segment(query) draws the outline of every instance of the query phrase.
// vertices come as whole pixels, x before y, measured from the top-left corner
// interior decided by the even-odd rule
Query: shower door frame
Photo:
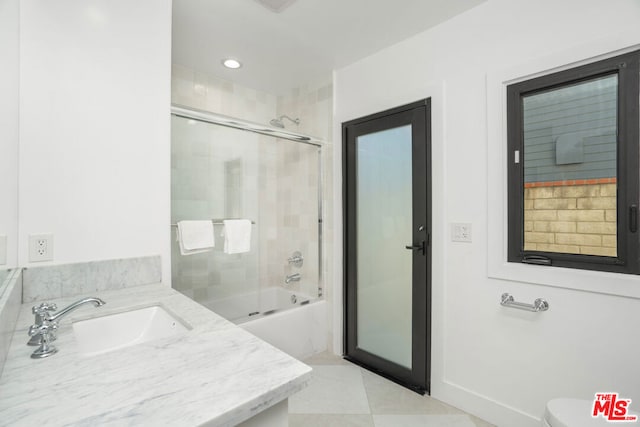
[[[318,286],[317,293],[314,297],[322,298],[324,296],[323,267],[323,182],[324,177],[323,168],[323,147],[327,142],[311,136],[285,130],[268,125],[249,121],[242,119],[193,108],[179,104],[171,103],[170,115],[178,117],[251,132],[313,146],[317,147],[318,153]]]

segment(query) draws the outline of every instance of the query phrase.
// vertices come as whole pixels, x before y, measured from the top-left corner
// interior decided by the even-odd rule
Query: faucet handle
[[[54,333],[58,326],[56,322],[50,322],[45,320],[42,324],[38,325],[38,324],[31,325],[28,332],[28,336],[33,336],[40,335],[44,337]]]
[[[298,268],[302,267],[304,259],[301,252],[299,251],[295,251],[292,255],[292,256],[288,258],[288,263],[293,266]]]
[[[47,312],[57,310],[57,305],[54,303],[48,303],[44,302],[37,306],[33,306],[32,309],[32,313],[35,315],[41,315],[41,316]]]
[[[40,335],[40,332],[42,325],[37,325],[33,324],[35,325],[31,325],[28,331],[28,335],[31,337],[33,337],[37,335]]]
[[[44,320],[48,320],[50,317],[50,311],[58,310],[55,303],[48,303],[44,302],[37,306],[32,306],[32,312],[35,316],[35,326],[39,326],[43,324]],[[31,334],[31,328],[29,334],[32,338],[28,341],[27,345],[32,346],[40,346],[42,343],[42,335],[38,333]],[[55,336],[51,336],[51,341],[56,340]]]
[[[58,351],[56,347],[49,343],[55,339],[54,332],[57,330],[58,326],[57,322],[51,322],[46,320],[45,319],[41,325],[32,325],[29,329],[29,336],[41,336],[40,347],[32,353],[31,358],[37,359],[44,358],[56,353]]]

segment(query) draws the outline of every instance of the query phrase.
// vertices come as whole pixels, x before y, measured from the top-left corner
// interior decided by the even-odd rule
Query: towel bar
[[[502,293],[500,305],[507,307],[515,308],[527,311],[536,312],[546,311],[549,309],[549,305],[547,301],[541,298],[536,299],[533,304],[530,304],[518,302],[515,301],[513,296],[508,293]]]
[[[223,219],[213,219],[211,220],[214,225],[223,225]],[[177,224],[172,223],[171,226],[172,227],[177,227]],[[251,221],[251,224],[257,224],[253,221]]]

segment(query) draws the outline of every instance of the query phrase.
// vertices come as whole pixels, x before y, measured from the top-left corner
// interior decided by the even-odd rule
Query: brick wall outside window
[[[524,191],[524,250],[536,250],[540,251],[607,256],[615,257],[617,253],[616,242],[616,187],[615,178],[594,180],[589,183],[579,181],[567,184],[566,182],[526,183]]]

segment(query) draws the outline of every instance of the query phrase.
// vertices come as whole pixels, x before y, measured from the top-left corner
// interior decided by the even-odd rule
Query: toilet
[[[640,415],[636,412],[632,411],[628,411],[627,415],[636,415],[639,421],[633,422],[626,422],[622,423],[609,421],[601,416],[596,418],[591,417],[593,406],[593,400],[586,400],[567,398],[557,398],[549,401],[546,406],[544,416],[542,422],[542,427],[594,427],[619,425],[634,426],[640,426]]]

